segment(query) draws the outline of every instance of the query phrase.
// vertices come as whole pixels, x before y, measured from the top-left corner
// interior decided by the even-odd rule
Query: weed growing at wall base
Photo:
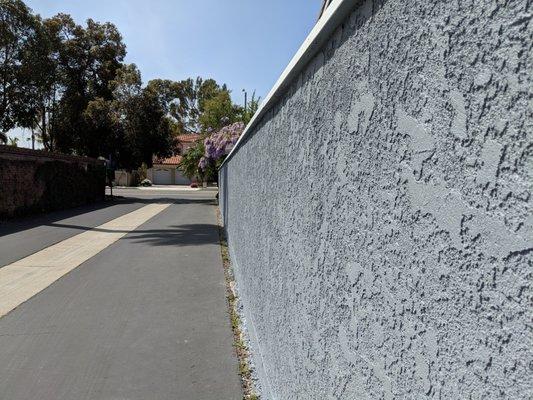
[[[235,288],[235,281],[229,255],[226,236],[222,225],[220,212],[217,207],[217,217],[219,228],[219,233],[225,280],[226,284],[226,297],[228,301],[230,319],[232,328],[234,343],[233,343],[237,356],[239,364],[238,368],[243,388],[244,395],[243,400],[259,400],[259,396],[255,392],[252,376],[252,371],[250,367],[250,355],[248,347],[245,342],[242,327],[242,322],[237,308],[238,298]]]

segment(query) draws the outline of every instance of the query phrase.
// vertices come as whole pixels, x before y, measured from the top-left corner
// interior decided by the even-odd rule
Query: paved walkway
[[[0,319],[0,399],[19,400],[97,400],[242,399],[225,300],[223,276],[213,200],[215,192],[162,193],[121,190],[126,198],[112,206],[99,206],[59,213],[0,226],[0,288],[9,268],[53,269],[62,263],[78,264],[44,289]],[[88,234],[93,245],[82,251],[74,244]],[[11,285],[20,284],[16,279]]]
[[[170,191],[191,191],[193,192],[203,190],[200,188],[193,188],[188,185],[151,185],[153,186],[145,187],[140,186],[138,187],[118,187],[113,190],[123,190],[132,191],[137,190],[150,192],[159,191],[169,192]]]

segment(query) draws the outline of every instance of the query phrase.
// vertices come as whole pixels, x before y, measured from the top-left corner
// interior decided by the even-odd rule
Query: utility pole
[[[242,89],[242,91],[244,94],[244,110],[246,114],[247,111],[247,93],[245,89]]]

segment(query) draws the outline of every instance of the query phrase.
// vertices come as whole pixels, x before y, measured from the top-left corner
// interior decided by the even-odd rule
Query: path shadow
[[[219,242],[218,229],[218,225],[212,224],[196,224],[174,225],[164,229],[138,229],[133,231],[127,230],[115,230],[99,228],[92,228],[88,226],[82,226],[53,223],[48,226],[68,228],[69,229],[77,229],[81,231],[90,231],[109,233],[125,233],[127,234],[123,239],[134,241],[136,243],[147,243],[156,246],[181,245],[199,245]]]
[[[167,229],[153,230],[137,230],[133,231],[124,238],[138,244],[148,244],[154,246],[190,246],[210,244],[219,244],[218,226],[214,224],[185,224],[183,225],[173,225]]]
[[[44,225],[49,225],[56,221],[64,220],[88,213],[108,208],[119,204],[115,201],[105,201],[76,207],[63,210],[53,211],[43,214],[36,214],[22,217],[18,217],[7,220],[0,221],[0,236],[11,234]]]
[[[103,202],[96,203],[58,211],[54,211],[44,214],[35,215],[11,219],[6,221],[0,221],[0,237],[41,226],[47,226],[73,229],[77,229],[85,231],[93,228],[92,226],[80,225],[65,223],[61,223],[61,221],[83,215],[88,213],[106,209],[112,207],[129,204],[139,204],[140,206],[151,204],[195,204],[212,206],[216,204],[216,199],[194,199],[170,197],[158,197],[154,198],[138,197],[115,197],[115,199]],[[131,211],[127,211],[114,217],[115,218]]]

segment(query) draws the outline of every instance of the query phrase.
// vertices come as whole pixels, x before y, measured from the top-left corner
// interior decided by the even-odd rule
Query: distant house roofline
[[[187,133],[189,134],[185,134],[177,135],[176,137],[179,142],[184,143],[193,143],[201,139],[201,137],[199,134],[191,133]]]
[[[182,160],[183,157],[179,155],[175,155],[167,158],[155,158],[154,156],[153,165],[179,165]]]

